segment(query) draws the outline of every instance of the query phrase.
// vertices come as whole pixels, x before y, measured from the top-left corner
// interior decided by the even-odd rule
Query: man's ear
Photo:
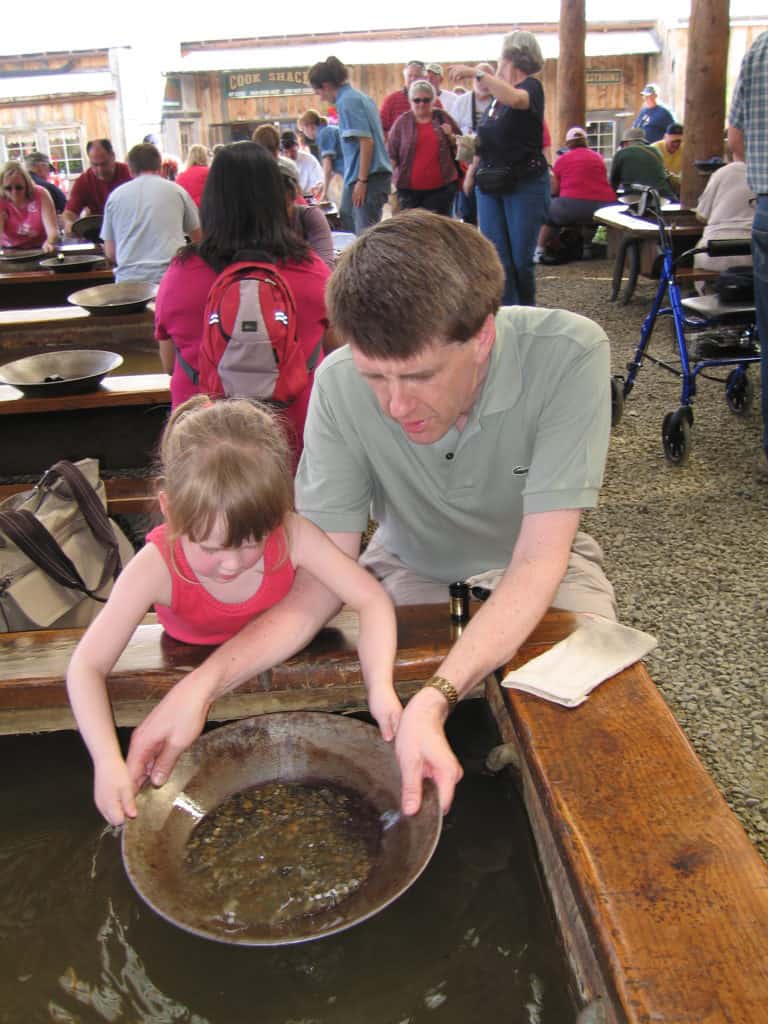
[[[475,336],[476,344],[476,349],[481,361],[485,361],[489,356],[496,338],[496,328],[494,315],[488,314],[480,329]]]

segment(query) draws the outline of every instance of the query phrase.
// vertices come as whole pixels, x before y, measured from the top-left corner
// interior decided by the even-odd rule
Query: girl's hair
[[[35,184],[29,173],[19,161],[8,161],[3,167],[0,173],[0,182],[4,187],[7,176],[16,173],[20,174],[24,181],[25,187],[25,195],[27,200],[31,201],[35,195]]]
[[[188,247],[184,253],[196,252],[218,273],[233,262],[239,253],[247,254],[247,258],[273,263],[311,260],[309,246],[294,234],[289,223],[281,177],[276,161],[262,145],[242,140],[226,146],[214,156],[205,184],[200,206],[203,240],[195,247]]]
[[[411,83],[408,89],[408,99],[412,100],[415,95],[424,93],[429,95],[434,100],[436,96],[436,91],[432,84],[427,79],[418,79]]]
[[[280,146],[280,134],[276,127],[272,124],[261,124],[252,133],[252,141],[261,145],[269,151],[273,157],[277,157]]]
[[[310,108],[300,115],[298,123],[300,127],[303,124],[311,124],[319,127],[328,125],[328,121],[326,117],[322,115],[314,108]]]
[[[308,75],[309,82],[314,90],[327,83],[335,87],[343,85],[348,79],[348,71],[344,64],[334,56],[330,56],[323,62],[317,63],[310,68]]]
[[[201,144],[193,144],[189,149],[187,156],[186,167],[197,166],[207,166],[209,162],[208,151],[207,147]]]
[[[166,496],[166,517],[172,542],[183,534],[195,542],[201,542],[211,535],[218,520],[223,524],[223,547],[235,548],[251,540],[258,542],[282,524],[293,507],[293,484],[290,449],[285,431],[273,413],[264,406],[245,399],[226,399],[213,402],[206,396],[197,395],[174,410],[164,431],[160,448],[160,485]]]
[[[543,56],[538,41],[532,33],[526,31],[518,30],[505,36],[502,45],[502,58],[510,61],[515,68],[527,74],[534,74],[542,69],[544,62]]]

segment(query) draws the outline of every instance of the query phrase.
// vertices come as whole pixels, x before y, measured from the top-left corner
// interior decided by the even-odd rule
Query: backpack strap
[[[194,369],[183,356],[174,343],[176,359],[181,367],[185,374],[194,385],[198,385],[199,381],[199,371]]]

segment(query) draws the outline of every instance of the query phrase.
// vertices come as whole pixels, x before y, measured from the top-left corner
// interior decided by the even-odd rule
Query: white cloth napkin
[[[584,702],[590,692],[602,682],[644,657],[657,646],[657,640],[649,634],[599,616],[580,615],[581,623],[571,635],[522,667],[507,674],[502,682],[503,686],[520,690],[567,707],[575,707]]]

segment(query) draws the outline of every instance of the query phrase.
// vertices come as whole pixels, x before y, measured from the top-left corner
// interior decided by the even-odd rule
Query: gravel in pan
[[[583,525],[604,547],[607,571],[616,588],[622,622],[655,633],[660,647],[647,658],[648,669],[696,751],[763,856],[768,860],[768,688],[765,683],[768,654],[768,485],[755,476],[760,445],[759,366],[750,369],[756,392],[751,414],[737,417],[727,409],[723,383],[701,380],[695,399],[691,454],[687,464],[676,468],[665,461],[661,444],[661,419],[679,406],[680,379],[646,362],[626,403],[622,421],[613,431],[599,509],[584,514]],[[654,283],[643,280],[626,308],[609,301],[611,262],[600,260],[537,268],[539,305],[569,309],[596,320],[611,339],[613,372],[623,374],[636,345],[641,324],[655,292]],[[656,322],[650,350],[656,357],[674,359],[677,351],[668,320]]]

